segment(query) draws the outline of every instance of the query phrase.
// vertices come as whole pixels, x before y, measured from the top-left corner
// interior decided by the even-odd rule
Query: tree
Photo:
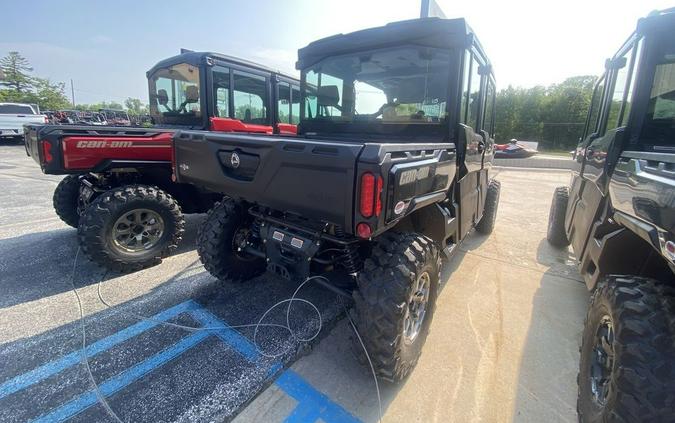
[[[33,78],[28,74],[33,71],[33,70],[28,61],[16,51],[11,51],[8,55],[0,59],[0,69],[2,70],[3,78],[0,82],[0,85],[7,87],[18,92],[28,92],[33,86]]]
[[[594,76],[578,76],[567,79],[559,84],[554,84],[547,87],[539,86],[526,89],[509,87],[498,92],[496,100],[496,121],[495,138],[500,142],[504,142],[512,138],[527,140],[538,141],[542,149],[558,149],[567,150],[575,146],[582,132],[596,79]]]
[[[140,99],[132,98],[127,98],[124,103],[129,113],[135,115],[141,115],[148,114],[148,106],[142,103]]]
[[[52,83],[49,79],[35,78],[35,93],[37,97],[37,102],[43,110],[56,110],[68,108],[72,105],[65,94],[65,84],[61,82],[56,83]]]

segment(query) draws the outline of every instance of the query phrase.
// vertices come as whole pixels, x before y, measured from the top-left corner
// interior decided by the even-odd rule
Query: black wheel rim
[[[601,319],[594,338],[594,346],[591,352],[590,367],[590,378],[591,392],[594,402],[601,407],[605,405],[610,394],[612,373],[614,368],[614,331],[611,317],[605,314]]]
[[[243,261],[253,261],[258,257],[246,253],[245,250],[250,244],[251,231],[246,227],[239,226],[234,232],[234,235],[232,239],[232,250],[237,258]]]
[[[408,344],[414,343],[420,333],[426,315],[431,286],[431,278],[428,272],[424,272],[417,278],[407,305],[404,320],[404,341]]]

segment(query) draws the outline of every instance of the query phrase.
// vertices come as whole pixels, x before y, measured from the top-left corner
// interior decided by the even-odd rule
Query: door
[[[486,79],[481,73],[485,68],[485,61],[472,49],[465,52],[462,82],[462,93],[460,111],[460,128],[459,132],[460,144],[463,148],[463,163],[460,162],[459,172],[460,220],[459,218],[460,235],[464,236],[482,216],[482,204],[484,197],[481,181],[481,172],[483,168],[483,159],[486,142],[482,129]]]
[[[293,83],[282,79],[277,81],[275,90],[276,94],[276,112],[275,133],[286,135],[293,135],[297,134],[297,125],[299,118],[299,104],[300,100],[299,85]]]
[[[568,204],[569,238],[576,256],[581,260],[593,226],[600,219],[607,193],[608,175],[610,171],[612,147],[621,141],[629,115],[634,81],[632,70],[635,59],[634,43],[628,43],[622,49],[608,64],[606,76],[596,87],[596,94],[602,99],[596,124],[589,122],[587,126],[595,129],[588,135],[586,140],[576,153],[576,164],[580,165],[579,176],[575,178],[570,194],[570,200]],[[592,273],[594,269],[581,269],[582,273],[588,272]],[[588,118],[593,119],[594,112],[592,108]],[[600,90],[605,91],[601,95]]]

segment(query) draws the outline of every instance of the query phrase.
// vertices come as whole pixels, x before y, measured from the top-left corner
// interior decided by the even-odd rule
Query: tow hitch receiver
[[[302,280],[306,278],[310,275],[310,267],[311,259],[319,249],[320,241],[307,238],[277,227],[269,225],[266,225],[261,228],[261,235],[265,244],[268,270],[288,280]]]

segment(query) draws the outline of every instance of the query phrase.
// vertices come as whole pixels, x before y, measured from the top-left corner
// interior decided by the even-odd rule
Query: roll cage
[[[424,18],[393,23],[384,26],[346,34],[341,34],[316,41],[299,50],[296,68],[301,71],[301,112],[299,132],[310,134],[323,134],[341,137],[357,134],[362,137],[387,137],[393,141],[400,140],[440,139],[446,141],[459,139],[460,123],[469,126],[477,133],[485,132],[485,139],[494,137],[494,113],[495,81],[491,65],[482,47],[472,30],[463,19]],[[443,96],[444,103],[443,119],[428,125],[417,122],[393,122],[385,123],[369,120],[344,120],[312,119],[309,115],[309,98],[316,95],[317,88],[315,80],[308,81],[308,73],[328,59],[362,55],[385,50],[393,46],[404,46],[442,51],[449,54],[447,65],[447,90]],[[473,107],[474,113],[468,114],[469,106]]]
[[[150,114],[158,125],[173,127],[225,131],[289,134],[296,134],[297,116],[293,116],[293,103],[299,104],[299,80],[256,63],[237,58],[216,53],[186,51],[181,54],[161,61],[147,72],[150,104]],[[179,102],[176,96],[168,93],[170,106],[162,106],[162,94],[155,80],[169,69],[181,66],[191,67],[197,71],[196,77],[182,86],[184,90]],[[280,85],[283,89],[289,87],[289,96],[285,100],[279,93]],[[188,93],[185,88],[192,85],[196,87]],[[242,103],[248,98],[249,107]]]

